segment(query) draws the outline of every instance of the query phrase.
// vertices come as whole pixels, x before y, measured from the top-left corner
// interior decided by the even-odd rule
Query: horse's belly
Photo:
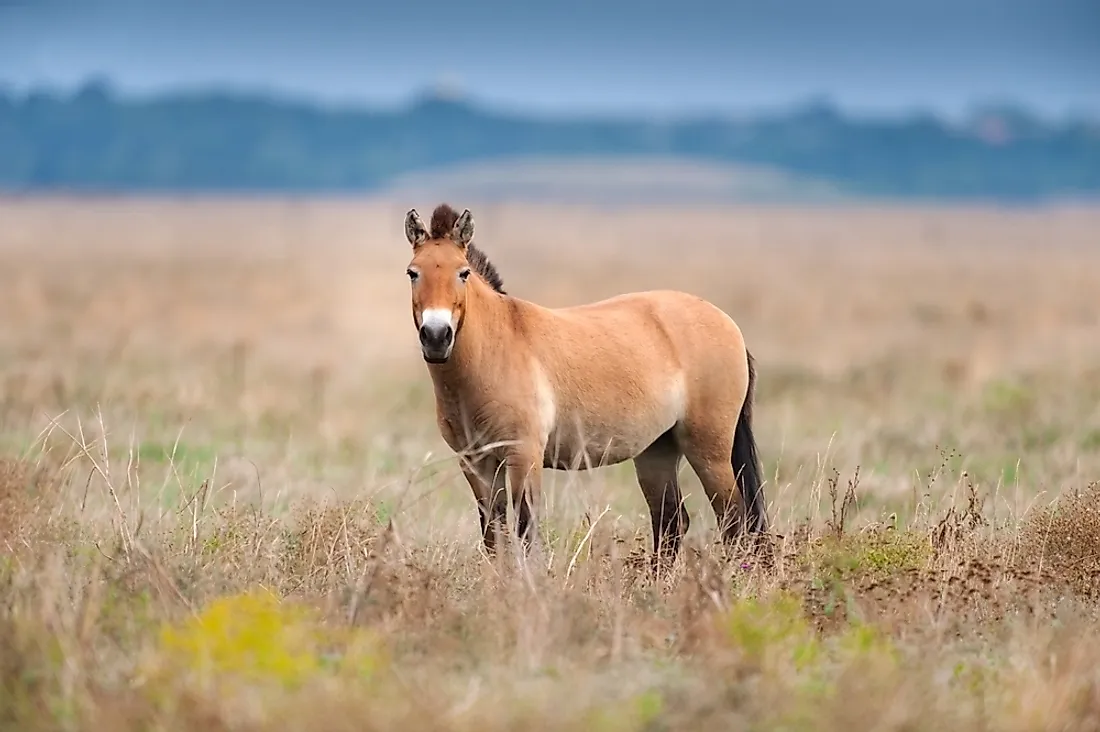
[[[583,427],[563,425],[554,429],[548,438],[544,453],[544,467],[562,470],[576,470],[616,464],[634,458],[668,430],[673,424],[665,420],[644,420],[643,424],[634,423],[625,429],[622,425],[617,428],[600,425],[588,425]]]
[[[644,378],[636,374],[621,374],[616,377],[595,381],[600,389],[576,390],[570,393],[555,392],[547,378],[537,379],[539,413],[546,440],[544,454],[544,467],[571,470],[615,464],[634,458],[682,419],[686,403],[686,388],[682,373],[670,373],[665,375],[651,374]]]

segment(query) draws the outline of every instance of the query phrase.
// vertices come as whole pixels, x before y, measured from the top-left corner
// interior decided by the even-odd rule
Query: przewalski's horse
[[[405,234],[414,251],[407,272],[411,282],[412,315],[435,391],[438,427],[449,448],[468,456],[461,467],[476,497],[486,550],[494,554],[498,530],[505,529],[508,504],[504,478],[511,488],[516,530],[525,541],[533,540],[542,469],[576,470],[633,460],[637,478],[651,513],[654,550],[658,557],[675,558],[689,524],[676,473],[684,457],[701,480],[727,543],[746,530],[762,534],[768,527],[751,419],[755,372],[739,326],[716,305],[681,291],[655,291],[626,294],[589,304],[553,310],[506,294],[495,267],[473,243],[474,217],[441,203],[427,227],[414,208],[405,215]]]

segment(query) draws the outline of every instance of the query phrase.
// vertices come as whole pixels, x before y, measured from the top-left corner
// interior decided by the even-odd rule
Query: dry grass
[[[401,220],[408,203],[23,201],[0,204],[0,354],[0,727],[16,729],[392,729],[405,722],[432,729],[1100,729],[1100,487],[1100,349],[1096,292],[1100,291],[1099,213],[1087,210],[617,210],[477,205],[479,241],[500,268],[509,291],[549,304],[576,302],[643,287],[679,287],[712,298],[739,320],[759,361],[758,434],[782,556],[769,570],[714,547],[713,520],[690,472],[683,479],[694,521],[682,562],[657,579],[640,568],[650,525],[629,466],[548,478],[543,528],[550,551],[543,566],[482,558],[473,501],[434,428],[430,390],[411,337]]]

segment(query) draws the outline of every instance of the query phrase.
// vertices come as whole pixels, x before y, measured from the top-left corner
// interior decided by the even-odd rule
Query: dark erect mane
[[[467,260],[471,268],[498,293],[505,294],[502,278],[495,267],[483,252],[471,243],[467,247]],[[444,203],[436,207],[432,214],[430,224],[430,235],[432,239],[450,238],[454,227],[459,217],[458,213],[448,204]]]
[[[432,214],[430,222],[430,235],[431,239],[449,238],[457,221],[459,215],[449,204],[443,203],[436,207]]]
[[[495,291],[501,294],[506,294],[503,288],[503,281],[496,268],[483,252],[472,244],[467,246],[467,259],[472,269],[478,273]]]

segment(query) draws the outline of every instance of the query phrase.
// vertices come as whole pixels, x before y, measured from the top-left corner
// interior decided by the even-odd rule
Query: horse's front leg
[[[536,446],[527,443],[515,446],[508,456],[506,461],[508,482],[512,493],[513,508],[516,519],[516,532],[523,543],[525,549],[537,548],[538,544],[537,510],[541,496],[541,487],[543,464],[543,456]]]
[[[488,554],[495,554],[498,535],[506,530],[506,519],[507,499],[502,461],[491,456],[487,456],[477,460],[468,462],[464,460],[462,470],[474,494],[479,514],[484,546]]]

